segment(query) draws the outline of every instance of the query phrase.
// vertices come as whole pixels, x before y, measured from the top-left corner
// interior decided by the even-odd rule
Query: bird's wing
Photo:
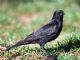
[[[54,33],[55,33],[56,27],[56,23],[55,22],[51,23],[53,22],[50,23],[45,25],[36,31],[26,37],[25,40],[30,41],[37,41],[42,38],[49,36]]]
[[[38,37],[39,38],[45,37],[51,35],[53,33],[55,33],[56,27],[55,21],[54,23],[51,23],[47,24],[35,32],[34,31],[34,35]]]
[[[31,34],[27,36],[24,40],[26,40],[28,42],[34,42],[40,39],[35,35],[33,34],[35,33],[31,33]]]

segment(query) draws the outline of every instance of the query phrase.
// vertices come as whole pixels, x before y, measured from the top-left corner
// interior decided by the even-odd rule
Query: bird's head
[[[63,18],[64,12],[63,10],[56,10],[53,15],[53,18]]]

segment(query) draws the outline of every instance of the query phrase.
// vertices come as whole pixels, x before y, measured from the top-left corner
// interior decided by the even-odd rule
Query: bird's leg
[[[40,45],[43,50],[45,51],[45,55],[48,55],[48,53],[47,49],[44,48],[45,43],[41,43]]]

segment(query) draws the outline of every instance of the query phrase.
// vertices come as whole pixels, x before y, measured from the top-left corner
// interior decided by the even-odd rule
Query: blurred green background
[[[56,41],[51,42],[44,47],[51,48],[49,51],[50,54],[53,54],[53,50],[55,47],[58,51],[57,54],[59,54],[58,60],[80,60],[80,36],[79,32],[80,28],[80,1],[78,0],[0,0],[0,43],[1,45],[6,47],[10,44],[14,44],[15,42],[20,40],[24,38],[32,32],[36,30],[42,26],[43,25],[47,23],[51,19],[53,14],[55,10],[63,10],[65,12],[63,25],[63,29],[60,35],[56,40]],[[35,59],[40,60],[44,60],[44,54],[42,50],[39,46],[37,47],[35,47],[36,46],[38,45],[34,45],[34,47],[35,48],[32,48],[33,46],[23,46],[19,48],[12,49],[9,53],[7,52],[0,52],[0,55],[3,57],[5,57],[16,60],[16,58],[19,60],[19,59],[24,60],[30,60],[28,59],[37,60]],[[17,54],[20,56],[16,57],[11,57],[15,54],[16,56]],[[67,52],[64,51],[67,50],[69,49],[69,51]],[[36,51],[38,52],[33,52]],[[35,57],[34,59],[32,58]],[[59,42],[56,42],[57,41]],[[54,44],[55,43],[57,44]]]

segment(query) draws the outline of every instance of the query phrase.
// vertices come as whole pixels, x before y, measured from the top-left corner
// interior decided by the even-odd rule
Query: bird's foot
[[[47,56],[50,55],[48,53],[48,49],[44,49],[46,57]]]

